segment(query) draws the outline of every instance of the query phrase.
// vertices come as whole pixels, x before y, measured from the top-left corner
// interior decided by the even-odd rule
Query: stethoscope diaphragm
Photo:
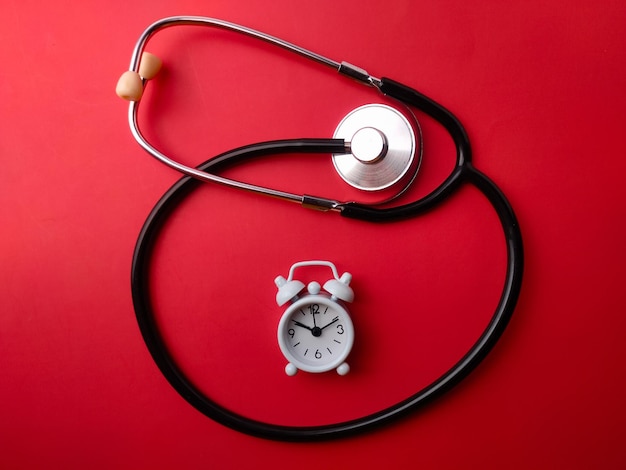
[[[399,110],[383,104],[369,104],[356,108],[344,117],[335,130],[333,138],[342,139],[349,143],[350,153],[340,154],[333,154],[332,158],[335,169],[344,181],[357,189],[373,192],[393,188],[402,193],[404,187],[413,180],[421,162],[421,133],[416,119],[413,126]]]

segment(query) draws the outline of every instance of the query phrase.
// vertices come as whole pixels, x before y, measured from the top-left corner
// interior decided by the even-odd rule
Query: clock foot
[[[294,376],[297,372],[298,371],[297,367],[292,364],[293,363],[288,363],[285,368],[285,373],[289,376]]]
[[[346,363],[345,362],[338,366],[336,370],[339,375],[343,376],[347,374],[350,370],[350,366]]]

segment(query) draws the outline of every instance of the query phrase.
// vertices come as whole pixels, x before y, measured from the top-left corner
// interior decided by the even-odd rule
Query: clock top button
[[[315,295],[319,294],[321,290],[321,286],[318,282],[314,281],[313,281],[308,284],[307,289],[310,294]]]

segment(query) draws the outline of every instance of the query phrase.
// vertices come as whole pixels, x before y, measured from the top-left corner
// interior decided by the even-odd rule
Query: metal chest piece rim
[[[333,164],[340,177],[351,186],[364,191],[373,192],[384,190],[398,185],[401,191],[408,181],[412,181],[419,167],[420,159],[417,149],[421,147],[421,134],[417,138],[409,120],[395,108],[382,104],[368,104],[355,109],[345,116],[336,128],[333,138],[342,139],[349,143],[351,154],[332,154]]]

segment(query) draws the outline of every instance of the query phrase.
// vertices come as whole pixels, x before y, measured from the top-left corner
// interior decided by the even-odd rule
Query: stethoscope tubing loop
[[[191,177],[183,177],[161,198],[148,217],[139,235],[133,258],[131,283],[137,321],[145,342],[155,362],[170,384],[194,407],[210,418],[235,430],[262,438],[287,441],[304,441],[323,440],[349,436],[375,428],[402,417],[408,412],[420,408],[453,387],[475,368],[494,346],[511,318],[521,287],[523,267],[523,253],[521,233],[517,221],[510,205],[502,193],[492,181],[467,163],[452,174],[454,183],[446,186],[450,190],[463,183],[472,184],[486,196],[498,214],[504,232],[507,248],[507,272],[500,300],[495,312],[483,333],[462,359],[433,383],[402,402],[373,414],[358,419],[329,425],[305,427],[279,425],[262,422],[245,417],[227,409],[205,396],[183,373],[169,353],[152,313],[149,284],[149,262],[152,250],[162,225],[170,214],[201,182]],[[204,170],[218,171],[224,165],[242,161],[251,155],[243,148],[216,157],[200,166]],[[434,205],[413,206],[414,215],[433,208]],[[271,146],[266,145],[263,150],[257,149],[254,156],[272,153]],[[406,210],[398,217],[403,218],[410,216]]]
[[[496,184],[472,166],[470,145],[466,131],[456,117],[445,108],[412,88],[387,78],[375,79],[362,70],[344,62],[338,63],[281,40],[238,25],[209,18],[180,16],[162,19],[145,30],[135,47],[131,61],[131,70],[137,70],[141,54],[148,39],[160,29],[180,24],[213,26],[253,36],[337,69],[341,73],[378,88],[381,92],[429,115],[444,126],[454,141],[456,149],[456,164],[450,175],[430,194],[416,201],[392,207],[375,207],[354,203],[347,203],[265,189],[225,179],[216,174],[225,166],[243,162],[249,158],[275,154],[311,152],[332,153],[345,147],[345,142],[335,139],[305,139],[265,142],[238,148],[213,158],[196,168],[183,167],[156,150],[142,137],[137,124],[137,103],[130,103],[129,116],[131,130],[142,147],[154,156],[187,175],[173,185],[156,204],[142,228],[135,247],[131,272],[131,288],[137,321],[144,340],[155,362],[170,384],[194,407],[209,417],[233,429],[262,438],[290,441],[321,440],[348,436],[380,426],[417,409],[447,391],[474,369],[493,347],[502,334],[512,315],[521,290],[523,267],[523,249],[521,231],[511,205]],[[150,297],[149,272],[152,250],[163,223],[180,202],[200,185],[202,181],[210,181],[313,206],[317,208],[337,210],[344,216],[370,222],[386,223],[415,217],[437,207],[465,183],[476,187],[487,199],[496,211],[503,230],[507,253],[507,267],[500,300],[485,330],[464,356],[438,379],[410,397],[390,407],[357,419],[328,425],[307,427],[287,426],[262,422],[242,416],[218,404],[206,396],[186,377],[169,352],[156,323]]]

